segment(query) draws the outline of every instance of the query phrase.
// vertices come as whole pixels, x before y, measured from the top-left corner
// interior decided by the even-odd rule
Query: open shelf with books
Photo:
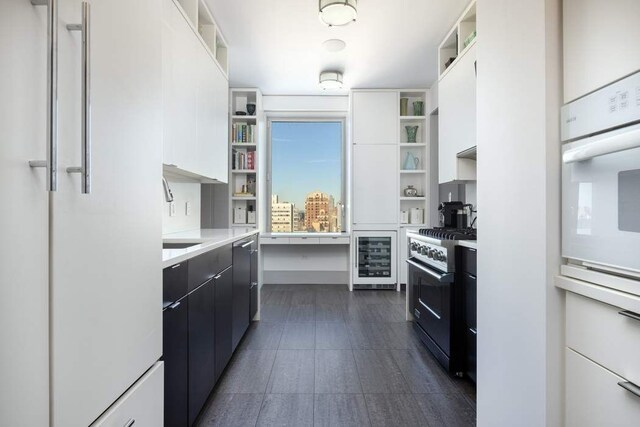
[[[264,124],[262,106],[262,97],[259,89],[239,89],[233,88],[230,92],[230,123],[229,148],[230,152],[229,183],[229,215],[231,227],[260,227],[260,202],[261,174],[259,163],[264,147]]]

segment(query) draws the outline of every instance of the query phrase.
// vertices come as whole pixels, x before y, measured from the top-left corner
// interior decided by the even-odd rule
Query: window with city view
[[[270,230],[274,233],[308,232],[312,233],[341,232],[343,227],[343,121],[271,121],[271,183]]]

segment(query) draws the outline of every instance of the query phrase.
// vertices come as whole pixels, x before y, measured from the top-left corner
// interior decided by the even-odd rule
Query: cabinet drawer
[[[619,314],[622,309],[588,298],[568,292],[566,302],[566,340],[567,346],[619,375],[636,384],[640,385],[640,325],[640,321]]]
[[[291,240],[287,237],[279,237],[272,236],[268,237],[261,237],[260,240],[260,244],[263,245],[272,245],[285,244],[289,244],[289,240]]]
[[[168,267],[163,270],[163,306],[175,302],[187,294],[188,282],[188,272],[187,261]]]
[[[189,292],[193,290],[206,281],[228,267],[232,264],[232,245],[230,244],[223,247],[212,250],[189,260],[188,265],[188,288]]]
[[[565,353],[566,359],[566,425],[570,427],[577,426],[582,427],[619,426],[636,425],[640,416],[640,398],[632,393],[619,386],[618,382],[625,382],[625,380],[568,348]]]
[[[465,272],[475,276],[477,275],[477,250],[471,248],[463,247],[457,247],[457,254],[459,257],[459,262],[458,267],[459,271]]]
[[[320,244],[320,240],[319,238],[307,237],[292,237],[288,240],[290,244],[298,245],[313,244]]]
[[[348,237],[332,237],[328,238],[324,237],[325,238],[319,238],[320,245],[321,244],[331,244],[346,245],[350,244],[350,238]]]
[[[97,420],[91,425],[94,427],[126,427],[130,426],[141,427],[153,427],[163,425],[163,402],[164,384],[163,380],[164,370],[164,362],[157,362],[153,367],[128,390]]]

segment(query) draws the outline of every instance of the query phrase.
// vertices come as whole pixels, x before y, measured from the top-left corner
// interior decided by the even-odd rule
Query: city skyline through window
[[[270,231],[275,232],[342,232],[343,168],[343,121],[272,121],[271,126],[271,182]]]

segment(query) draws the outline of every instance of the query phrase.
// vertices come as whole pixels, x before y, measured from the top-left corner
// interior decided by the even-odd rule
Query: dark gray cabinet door
[[[164,418],[166,427],[179,427],[186,426],[188,422],[188,302],[186,298],[173,304],[163,311],[163,353],[165,382],[164,391]]]
[[[258,243],[257,241],[252,244],[251,249],[251,267],[250,284],[251,282],[250,291],[250,322],[254,318],[258,310]]]
[[[188,278],[188,264],[186,261],[163,269],[163,307],[177,301],[187,294]]]
[[[189,425],[193,424],[200,411],[207,399],[216,381],[215,368],[215,357],[216,349],[215,345],[216,331],[215,304],[215,295],[214,278],[207,281],[188,295],[188,304],[189,340],[188,344],[189,360]]]
[[[251,263],[251,241],[244,241],[234,244],[233,253],[233,311],[232,334],[232,347],[234,351],[248,328],[250,320],[250,297]]]
[[[216,381],[220,376],[230,359],[232,354],[232,305],[233,281],[232,268],[230,267],[216,276],[214,285],[215,293],[215,377]]]

